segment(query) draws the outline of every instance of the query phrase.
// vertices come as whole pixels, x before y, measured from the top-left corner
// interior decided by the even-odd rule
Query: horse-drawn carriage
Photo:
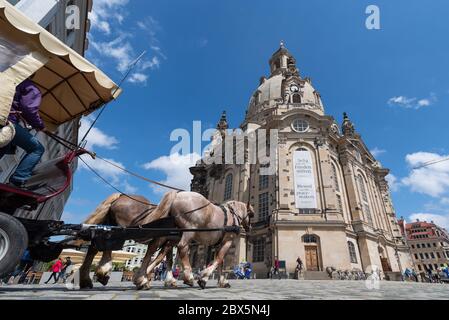
[[[250,217],[247,212],[247,206],[243,203],[237,211],[230,205],[226,208],[213,205],[210,201],[199,195],[184,194],[184,197],[193,197],[188,203],[193,207],[177,215],[213,214],[215,219],[205,219],[209,224],[189,224],[183,225],[175,221],[175,217],[169,215],[169,206],[155,219],[144,220],[141,224],[115,225],[103,219],[94,219],[92,223],[80,224],[66,224],[61,221],[46,221],[17,217],[18,210],[34,211],[42,204],[66,191],[72,183],[72,166],[78,157],[89,155],[95,159],[96,155],[84,148],[82,143],[78,144],[63,139],[54,134],[47,132],[50,137],[67,148],[67,154],[60,158],[43,163],[36,167],[32,177],[24,186],[19,188],[9,184],[0,183],[0,277],[9,273],[18,263],[24,251],[28,248],[33,259],[46,262],[56,259],[64,248],[72,248],[82,241],[89,244],[88,257],[92,252],[104,251],[102,262],[108,262],[111,250],[120,250],[127,239],[153,241],[152,250],[161,249],[165,254],[175,245],[188,247],[191,237],[182,238],[185,233],[212,232],[209,236],[198,236],[198,240],[207,242],[214,241],[223,248],[222,255],[229,249],[232,238],[229,234],[238,234],[243,223],[248,226]],[[34,23],[4,0],[0,1],[0,147],[7,145],[15,133],[8,121],[16,86],[26,79],[31,79],[43,94],[39,113],[48,129],[53,130],[70,121],[74,121],[99,109],[120,95],[121,89],[99,69],[64,44],[40,26]],[[136,280],[140,287],[146,284],[147,268],[141,272],[141,280]],[[150,205],[143,211],[147,216],[160,206]],[[215,262],[212,269],[206,271],[207,276],[220,264]],[[133,201],[133,205],[147,200],[138,200],[128,197]],[[52,241],[56,236],[66,236],[62,240]],[[155,262],[148,259],[145,263],[153,267]],[[170,196],[173,202],[177,194],[173,192]],[[81,275],[85,270],[88,276],[88,268],[81,268]],[[189,269],[185,258],[182,264]],[[204,286],[206,280],[200,280],[200,285]],[[181,248],[180,253],[189,252]],[[163,239],[162,243],[153,239]],[[192,279],[188,279],[188,283],[192,285]],[[120,195],[114,198],[116,203]],[[87,282],[86,287],[92,286]],[[185,240],[179,245],[181,239]]]

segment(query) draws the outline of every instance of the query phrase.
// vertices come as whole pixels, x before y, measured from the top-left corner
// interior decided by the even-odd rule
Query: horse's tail
[[[113,203],[117,200],[118,200],[121,195],[120,193],[115,193],[110,196],[98,206],[94,212],[86,219],[85,224],[99,224],[103,223]]]
[[[166,193],[159,204],[143,223],[147,224],[162,218],[168,217],[170,213],[172,205],[175,200],[177,195],[177,191],[173,191]]]

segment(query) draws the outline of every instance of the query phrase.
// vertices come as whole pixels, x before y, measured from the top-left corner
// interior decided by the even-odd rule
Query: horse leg
[[[157,240],[153,240],[149,242],[146,254],[140,267],[133,277],[133,282],[137,287],[138,290],[143,289],[149,289],[150,287],[150,280],[148,279],[146,269],[149,264],[154,253],[157,249]]]
[[[93,288],[93,284],[89,274],[90,272],[90,268],[92,264],[94,258],[98,252],[98,250],[92,245],[90,245],[87,252],[82,265],[79,270],[80,274],[80,289],[91,289]]]
[[[147,252],[144,258],[141,266],[133,278],[133,282],[139,290],[142,289],[150,289],[150,280],[147,275],[154,269],[154,264],[151,259],[154,254],[157,250],[163,243],[162,239],[157,240],[153,240],[149,243],[148,247]],[[149,267],[151,263],[152,268]]]
[[[200,278],[198,281],[199,286],[203,289],[205,288],[210,276],[215,270],[219,265],[223,263],[224,257],[227,252],[231,246],[232,244],[232,240],[227,240],[229,241],[225,242],[219,250],[213,263],[207,268],[201,272]]]
[[[102,255],[102,257],[96,270],[96,274],[98,282],[99,282],[103,285],[106,286],[110,278],[110,273],[112,269],[112,251],[104,251]]]
[[[166,276],[164,282],[164,286],[167,287],[176,287],[177,285],[177,280],[174,278],[172,270],[173,268],[173,246],[170,251],[167,253],[166,257],[167,265]]]
[[[172,250],[172,245],[169,243],[167,243],[163,245],[157,257],[153,260],[151,262],[147,268],[147,275],[150,275],[156,266],[160,264],[166,255]]]
[[[186,239],[181,241],[178,246],[178,250],[183,267],[184,275],[184,284],[189,285],[187,286],[193,287],[194,283],[194,277],[192,272],[192,268],[190,263],[189,254],[189,247],[188,243],[191,241]]]
[[[228,281],[225,277],[222,272],[223,272],[223,263],[221,263],[218,267],[218,287],[223,288],[230,288],[230,285]]]

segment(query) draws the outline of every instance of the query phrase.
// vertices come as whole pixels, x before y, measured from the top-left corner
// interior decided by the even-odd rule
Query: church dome
[[[296,60],[285,47],[281,42],[281,47],[273,54],[269,62],[271,74],[268,78],[262,76],[259,86],[250,98],[247,115],[251,117],[265,109],[277,106],[280,107],[287,107],[302,108],[316,111],[317,113],[324,114],[324,110],[320,95],[313,87],[309,78],[304,79],[300,76],[299,71],[296,67]]]

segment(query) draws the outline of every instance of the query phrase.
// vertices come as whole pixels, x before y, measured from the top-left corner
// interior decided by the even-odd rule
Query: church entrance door
[[[305,246],[305,250],[306,266],[308,271],[319,271],[318,257],[317,246]]]

